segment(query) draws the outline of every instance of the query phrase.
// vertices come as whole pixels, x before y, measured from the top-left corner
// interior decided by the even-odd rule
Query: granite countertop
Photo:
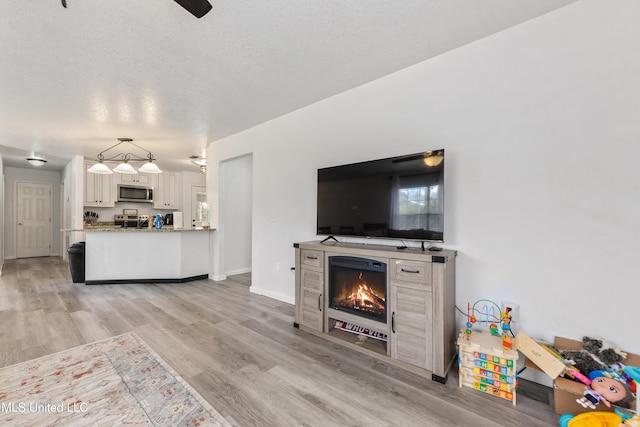
[[[205,229],[203,228],[176,229],[170,226],[164,226],[160,229],[151,228],[121,227],[86,227],[81,231],[92,232],[189,232],[206,231],[210,231],[215,230],[210,228]]]
[[[158,230],[154,228],[144,228],[128,227],[126,228],[118,226],[119,227],[111,226],[85,226],[84,228],[78,229],[63,229],[62,232],[185,232],[208,231],[213,231],[216,229],[208,228],[201,228],[179,229],[175,229],[171,226],[165,226]]]

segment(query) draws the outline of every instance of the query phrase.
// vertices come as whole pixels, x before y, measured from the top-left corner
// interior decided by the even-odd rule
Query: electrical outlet
[[[510,302],[506,301],[501,303],[501,310],[503,314],[505,312],[507,307],[511,308],[511,309],[510,313],[512,322],[518,322],[519,320],[519,308],[520,310],[519,304],[512,302]]]

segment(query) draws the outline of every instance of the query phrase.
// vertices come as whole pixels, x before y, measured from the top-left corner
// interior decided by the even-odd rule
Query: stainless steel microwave
[[[135,185],[123,184],[117,184],[117,202],[153,202],[153,188],[148,186]]]

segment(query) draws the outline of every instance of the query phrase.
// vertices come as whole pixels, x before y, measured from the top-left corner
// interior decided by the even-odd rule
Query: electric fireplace
[[[359,316],[381,322],[386,323],[387,317],[386,311],[387,305],[386,285],[387,271],[386,263],[371,259],[345,256],[330,256],[329,261],[329,308],[340,311],[344,311]]]

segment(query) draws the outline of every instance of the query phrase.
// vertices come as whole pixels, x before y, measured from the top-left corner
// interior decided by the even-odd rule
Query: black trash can
[[[70,246],[68,250],[69,258],[69,265],[73,283],[85,283],[85,242],[78,242]]]

